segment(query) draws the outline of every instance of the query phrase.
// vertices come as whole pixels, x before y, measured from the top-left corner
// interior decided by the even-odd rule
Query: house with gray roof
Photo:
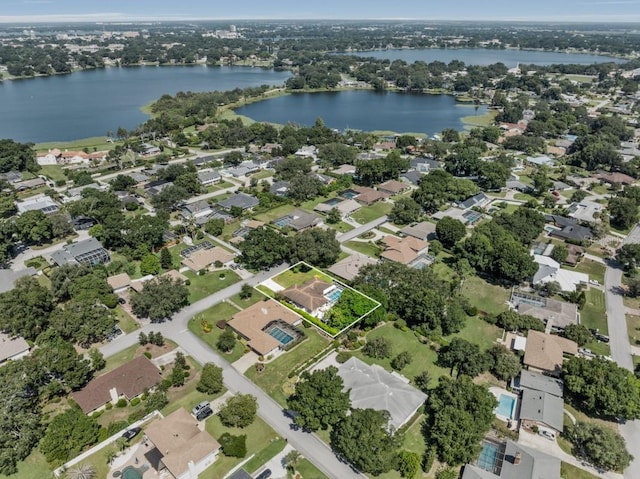
[[[404,236],[409,236],[425,241],[435,239],[436,235],[436,224],[426,221],[406,226],[399,231]]]
[[[29,344],[21,337],[12,337],[7,334],[0,332],[0,365],[1,365],[8,361],[21,359],[29,354],[30,350]]]
[[[87,264],[92,266],[99,264],[110,262],[110,254],[101,244],[96,238],[91,238],[78,242],[65,245],[60,249],[51,254],[51,259],[59,266],[67,264]]]
[[[198,173],[198,180],[202,186],[206,186],[205,187],[213,185],[221,181],[221,176],[219,172],[214,170],[203,170]]]
[[[186,219],[206,217],[210,215],[213,211],[207,200],[200,200],[192,203],[186,204],[181,208],[180,212],[182,216]]]
[[[49,215],[58,212],[59,208],[57,204],[48,196],[41,196],[27,199],[16,203],[18,214],[22,214],[28,211],[34,211],[34,210],[43,212],[45,215]]]
[[[348,391],[353,408],[365,409],[384,410],[388,411],[390,416],[389,426],[397,430],[409,421],[426,400],[427,395],[410,385],[408,380],[395,373],[390,373],[380,366],[375,364],[371,366],[352,356],[350,359],[338,367],[338,373],[343,380],[344,390]]]
[[[512,388],[515,390],[521,391],[525,389],[542,392],[562,398],[563,396],[563,381],[557,378],[545,375],[532,371],[522,370],[519,376],[512,380]]]
[[[135,181],[137,186],[139,186],[149,181],[150,181],[150,177],[140,172],[132,172],[127,175],[127,176],[131,178]]]
[[[401,174],[400,179],[412,185],[419,185],[420,180],[424,174],[418,171],[414,170],[413,171],[409,171]]]
[[[148,183],[144,188],[147,195],[151,196],[155,195],[159,193],[165,189],[173,185],[174,183],[163,180],[153,181]]]
[[[568,218],[557,215],[545,215],[546,222],[552,224],[558,228],[548,232],[549,236],[555,237],[563,240],[567,240],[575,242],[580,242],[591,241],[593,238],[593,230],[589,227],[583,226],[578,223],[577,219],[573,218]]]
[[[241,208],[243,211],[251,209],[255,207],[259,204],[259,200],[253,196],[249,195],[245,193],[240,192],[233,195],[218,203],[220,207],[226,210],[231,210],[231,208],[236,207]]]
[[[282,180],[280,181],[275,181],[270,185],[269,189],[270,193],[282,197],[286,196],[289,188],[290,182]]]
[[[37,274],[37,272],[34,267],[29,267],[22,270],[16,271],[9,269],[0,269],[0,294],[14,289],[15,281],[20,278],[26,276],[33,276]]]
[[[563,431],[563,411],[564,403],[562,398],[546,392],[538,391],[531,389],[523,389],[520,403],[520,413],[519,415],[522,428],[535,430],[536,427],[545,427],[550,428],[559,433]]]
[[[477,207],[482,208],[488,204],[492,200],[483,192],[481,192],[469,198],[462,202],[461,201],[460,207],[464,209],[469,209],[473,207]]]
[[[538,450],[521,445],[509,440],[497,445],[491,442],[492,448],[497,448],[495,457],[488,460],[481,456],[475,464],[467,464],[464,469],[461,479],[560,479],[561,460]]]

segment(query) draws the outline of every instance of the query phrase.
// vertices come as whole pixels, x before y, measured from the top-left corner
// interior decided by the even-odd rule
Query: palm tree
[[[66,475],[66,479],[95,479],[95,469],[92,465],[88,464],[79,464],[68,471]]]
[[[295,468],[301,457],[301,453],[296,450],[291,450],[285,457],[285,465],[287,470],[293,473],[295,470]]]

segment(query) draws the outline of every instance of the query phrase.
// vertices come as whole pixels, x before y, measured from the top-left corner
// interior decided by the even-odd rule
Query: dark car
[[[141,432],[141,428],[139,427],[135,427],[125,431],[121,436],[127,440],[132,440],[135,436]]]
[[[213,414],[213,412],[211,408],[207,406],[199,411],[196,416],[197,421],[202,421],[204,420]]]
[[[121,297],[119,297],[118,302],[120,304],[126,304],[126,302],[125,298]]]
[[[257,477],[256,475],[256,479],[265,479],[269,478],[272,474],[272,471],[269,469],[265,469],[265,470],[261,472]]]

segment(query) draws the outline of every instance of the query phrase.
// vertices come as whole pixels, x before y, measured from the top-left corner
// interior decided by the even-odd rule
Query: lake
[[[84,71],[66,75],[0,82],[0,138],[10,138],[20,141],[42,142],[49,141],[63,141],[105,135],[109,131],[115,132],[119,126],[131,130],[149,118],[139,108],[166,94],[174,94],[180,91],[221,91],[264,85],[282,85],[291,73],[258,68],[242,67],[172,66],[161,67],[145,66],[143,67],[110,68]]]
[[[458,60],[470,65],[488,65],[503,62],[508,68],[516,67],[518,63],[523,64],[547,65],[556,64],[577,64],[584,65],[609,62],[623,63],[627,60],[606,56],[591,54],[507,49],[437,48],[431,49],[412,49],[378,50],[366,52],[348,53],[357,56],[392,60],[403,60],[410,64],[416,61],[423,61],[427,63],[438,61],[448,63],[454,60]]]
[[[445,127],[461,130],[464,126],[461,118],[471,115],[484,115],[487,111],[487,107],[470,105],[457,103],[451,95],[414,94],[393,92],[375,92],[371,90],[351,90],[347,91],[310,93],[296,93],[254,103],[235,109],[236,113],[247,116],[257,121],[265,121],[283,124],[289,122],[311,126],[320,116],[328,127],[339,129],[353,129],[369,131],[378,130],[400,132],[424,133],[430,135],[441,132]]]

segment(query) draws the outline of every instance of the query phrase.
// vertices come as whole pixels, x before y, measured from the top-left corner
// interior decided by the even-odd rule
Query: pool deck
[[[517,419],[518,415],[517,413],[519,405],[519,399],[517,395],[502,388],[493,386],[488,389],[496,398],[499,401],[501,395],[505,395],[514,399],[514,406],[512,412],[513,417],[508,417],[498,414],[497,407],[494,411],[495,416],[502,421],[507,422],[507,423],[511,421],[513,424],[512,428],[517,431],[517,425],[518,421]]]

